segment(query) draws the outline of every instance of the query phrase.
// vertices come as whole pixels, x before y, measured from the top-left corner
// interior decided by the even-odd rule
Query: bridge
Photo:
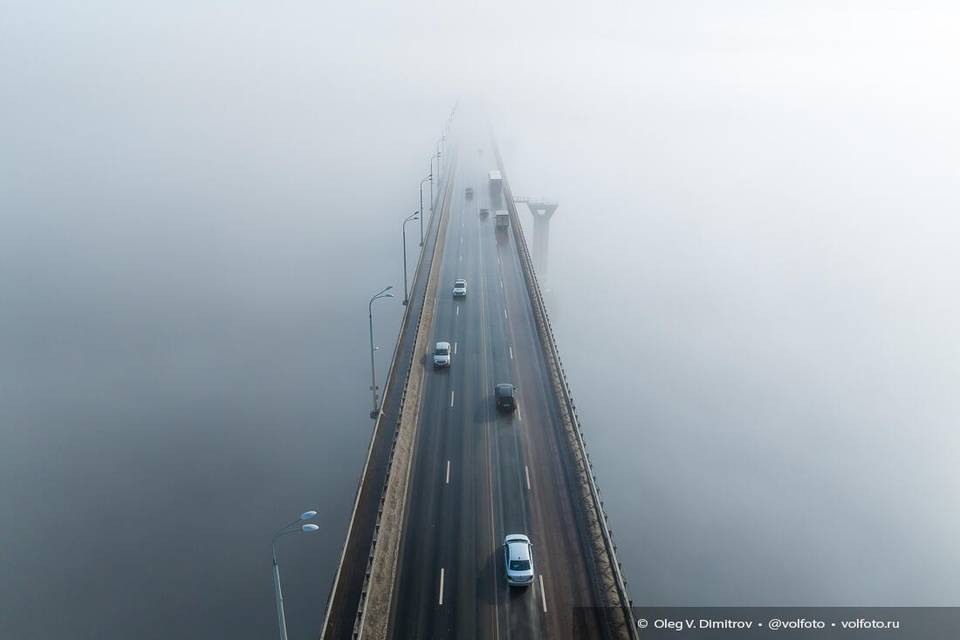
[[[338,639],[636,638],[626,583],[616,559],[616,549],[565,374],[505,168],[494,140],[462,131],[450,138],[424,243],[384,391],[384,401],[373,432],[337,574],[328,600],[321,639]],[[508,586],[503,551],[504,535],[522,532],[531,539],[534,577],[529,588]],[[516,411],[503,413],[495,407],[494,386],[502,382],[515,385]],[[433,368],[433,345],[441,340],[451,344],[450,367]],[[467,280],[467,296],[454,298],[451,290],[457,277]],[[489,189],[488,171],[501,171],[502,184]],[[500,208],[510,212],[502,228],[493,213]]]

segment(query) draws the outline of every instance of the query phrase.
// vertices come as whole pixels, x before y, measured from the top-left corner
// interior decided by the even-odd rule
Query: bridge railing
[[[613,533],[608,524],[608,518],[586,446],[581,422],[577,413],[570,386],[559,356],[559,349],[544,301],[543,295],[533,266],[533,262],[522,229],[515,203],[529,201],[529,199],[514,199],[496,141],[492,139],[492,147],[501,172],[505,199],[508,206],[521,263],[528,277],[529,293],[536,314],[542,318],[545,331],[543,337],[557,366],[561,384],[560,399],[572,420],[578,448],[585,466],[590,495],[602,535],[602,544],[609,559],[615,585],[616,597],[612,605],[620,609],[623,615],[623,630],[629,638],[637,638],[636,624],[631,608],[632,602],[627,591],[627,584],[620,565],[616,558],[616,546],[613,540]]]

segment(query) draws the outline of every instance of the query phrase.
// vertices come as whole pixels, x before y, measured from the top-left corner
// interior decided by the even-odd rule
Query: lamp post
[[[287,633],[277,557],[276,544],[279,538],[292,533],[313,533],[320,529],[317,524],[304,524],[296,529],[291,527],[316,517],[317,511],[311,510],[302,513],[299,518],[278,530],[274,535],[272,540],[273,562],[273,573],[278,620],[280,636],[281,640],[287,640]]]
[[[431,218],[433,217],[434,211],[434,178],[435,174],[439,179],[439,168],[437,172],[438,173],[434,173],[433,166],[433,161],[437,154],[430,155],[430,171],[429,175],[430,181],[430,206]]]
[[[420,199],[420,211],[423,212],[422,198],[423,194],[423,183],[430,179],[431,183],[431,189],[432,187],[432,166],[431,168],[431,173],[426,177],[420,181],[419,189]],[[420,217],[420,246],[423,246],[424,233],[423,228],[423,214]]]
[[[371,298],[368,307],[370,339],[371,376],[372,382],[371,387],[373,402],[373,408],[370,414],[371,419],[376,419],[380,410],[378,400],[375,370],[373,330],[372,315],[372,306],[373,302],[381,298],[394,297],[389,291],[392,289],[392,285],[382,290]]]
[[[407,222],[418,219],[419,211],[415,211],[409,216],[405,218],[402,224],[403,248],[403,261],[404,283],[404,295],[403,304],[405,307],[408,303],[407,265],[405,233],[405,226]]]

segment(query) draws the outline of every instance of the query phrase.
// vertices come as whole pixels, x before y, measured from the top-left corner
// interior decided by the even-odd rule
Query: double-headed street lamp
[[[433,169],[434,159],[438,157],[438,153],[435,153],[430,156],[430,171],[429,175],[430,181],[430,207],[431,217],[433,217],[434,211],[434,177],[435,175],[439,181],[439,165],[436,173]]]
[[[437,154],[438,162],[437,160],[438,170],[438,178],[442,179],[442,159],[443,143],[444,139],[442,138],[437,144]]]
[[[375,349],[373,335],[372,308],[373,302],[382,298],[395,297],[389,292],[392,288],[392,285],[382,290],[371,298],[368,307],[370,339],[371,378],[372,382],[371,386],[373,402],[373,408],[370,414],[371,419],[377,419],[380,410],[378,399],[375,371],[375,364],[374,355]]]
[[[431,194],[432,192],[432,165],[431,167],[431,173],[426,177],[420,181],[419,191],[420,199],[420,211],[423,212],[424,211],[423,207],[422,200],[423,193],[422,193],[424,181],[425,182],[429,180],[431,181]],[[424,233],[423,228],[423,214],[420,217],[420,246],[423,246]]]
[[[317,512],[313,510],[302,512],[299,518],[278,530],[274,535],[272,540],[273,562],[273,573],[278,620],[280,636],[281,640],[287,640],[287,634],[283,602],[277,556],[276,544],[279,538],[289,534],[298,533],[313,533],[320,529],[318,525],[311,523],[294,526],[317,517]]]
[[[407,264],[405,230],[406,223],[418,219],[419,210],[412,213],[412,214],[405,218],[402,224],[403,248],[403,261],[404,283],[404,294],[403,305],[408,305]]]

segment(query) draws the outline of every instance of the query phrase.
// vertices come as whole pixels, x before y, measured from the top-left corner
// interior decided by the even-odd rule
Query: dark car
[[[514,395],[514,385],[506,383],[502,383],[495,386],[495,397],[497,409],[504,411],[510,412],[514,411],[516,407]]]

